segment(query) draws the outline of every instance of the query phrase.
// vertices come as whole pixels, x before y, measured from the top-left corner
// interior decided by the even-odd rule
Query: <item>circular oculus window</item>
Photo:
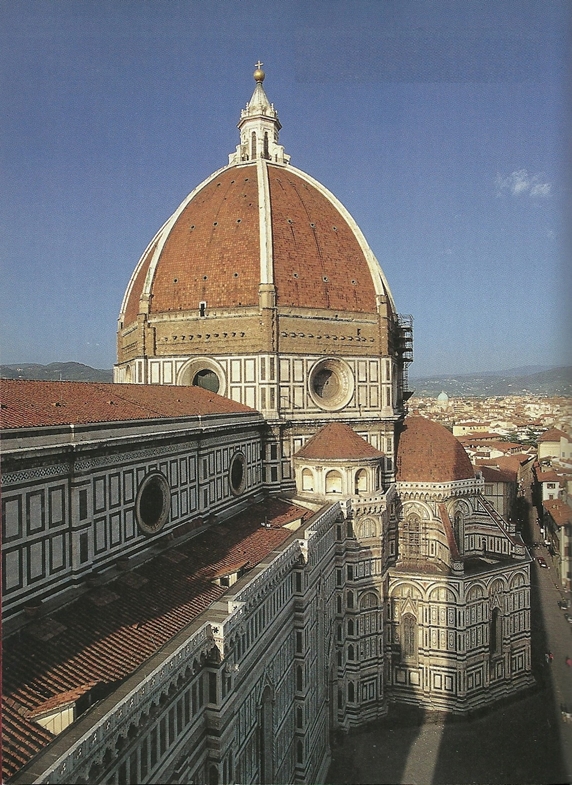
[[[197,386],[220,395],[225,395],[226,387],[224,372],[218,363],[210,358],[204,357],[200,357],[194,358],[186,363],[177,374],[177,385],[184,385]],[[197,333],[197,338],[202,338]],[[210,337],[210,335],[205,335],[205,337]]]
[[[139,527],[144,534],[151,535],[158,533],[164,526],[168,518],[170,503],[170,492],[167,480],[163,474],[156,472],[146,476],[139,488],[136,499],[135,508],[136,516]]]
[[[234,495],[240,495],[244,490],[246,483],[246,460],[244,454],[239,451],[232,456],[229,468],[229,481],[231,490]]]
[[[194,376],[191,384],[216,393],[218,393],[220,386],[219,378],[215,372],[212,369],[206,368],[197,372]]]
[[[309,383],[309,389],[310,395],[315,404],[324,410],[339,410],[349,403],[354,391],[354,378],[350,367],[343,361],[337,358],[331,358],[318,362],[310,372]]]

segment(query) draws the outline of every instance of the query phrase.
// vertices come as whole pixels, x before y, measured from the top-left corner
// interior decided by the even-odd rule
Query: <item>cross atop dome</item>
[[[265,73],[262,69],[263,63],[258,59],[253,76],[256,84],[252,97],[241,114],[238,126],[240,133],[240,143],[237,147],[235,152],[229,156],[229,164],[237,164],[262,158],[276,163],[287,164],[290,159],[284,152],[284,147],[278,144],[279,131],[282,127],[273,104],[269,102],[263,87]]]

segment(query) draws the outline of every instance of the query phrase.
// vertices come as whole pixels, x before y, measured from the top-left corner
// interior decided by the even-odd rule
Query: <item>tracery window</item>
[[[403,558],[418,558],[421,554],[421,545],[420,541],[421,523],[419,515],[412,513],[404,520],[402,527],[402,534]]]
[[[461,511],[457,511],[454,516],[454,524],[453,526],[455,539],[460,553],[464,553],[463,542],[464,538],[463,529],[463,515]]]
[[[401,618],[401,632],[402,656],[409,659],[416,657],[416,630],[417,626],[415,617],[411,614],[407,613]]]
[[[489,648],[491,656],[492,656],[502,653],[502,619],[500,609],[495,607],[492,611],[490,623],[489,638]]]

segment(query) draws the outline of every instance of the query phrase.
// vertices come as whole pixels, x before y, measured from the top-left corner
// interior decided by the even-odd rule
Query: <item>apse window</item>
[[[246,460],[244,454],[240,452],[236,452],[232,457],[229,468],[229,479],[231,490],[234,495],[240,495],[244,490],[246,483]]]
[[[167,479],[160,473],[156,472],[148,475],[143,481],[139,488],[136,500],[136,515],[138,524],[142,532],[147,535],[157,534],[164,526],[168,518],[170,503],[170,493]]]

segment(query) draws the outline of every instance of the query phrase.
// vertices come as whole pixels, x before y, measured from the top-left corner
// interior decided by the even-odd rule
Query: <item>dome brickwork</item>
[[[376,313],[376,292],[365,255],[352,229],[333,203],[320,192],[293,172],[270,166],[269,171],[275,280],[278,306],[332,309]]]

